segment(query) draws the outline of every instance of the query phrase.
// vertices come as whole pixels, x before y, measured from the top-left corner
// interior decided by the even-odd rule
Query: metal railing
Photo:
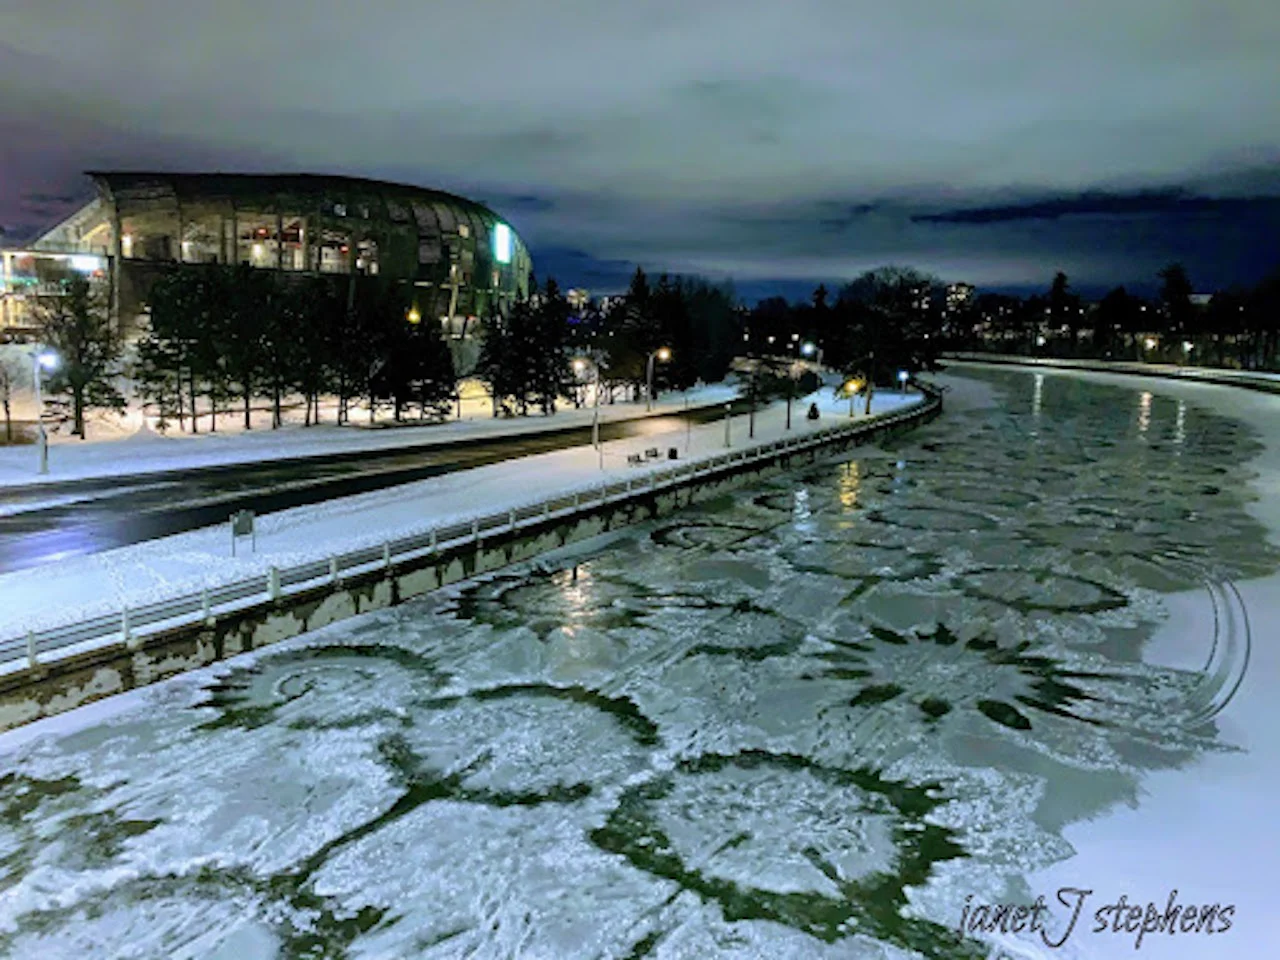
[[[621,480],[589,485],[495,513],[481,515],[291,567],[271,567],[267,573],[103,615],[0,639],[0,668],[24,659],[30,669],[57,657],[115,644],[134,646],[141,636],[179,626],[213,621],[220,615],[275,603],[280,598],[351,577],[413,561],[468,544],[481,544],[487,537],[625,500],[637,495],[678,486],[690,480],[725,473],[784,454],[820,446],[839,437],[877,432],[896,424],[912,422],[941,408],[940,390],[922,384],[923,400],[893,411],[730,452]]]

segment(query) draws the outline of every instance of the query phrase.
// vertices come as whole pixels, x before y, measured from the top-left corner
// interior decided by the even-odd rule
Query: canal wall
[[[283,594],[278,591],[265,602],[139,635],[123,631],[118,640],[44,661],[33,655],[27,666],[0,676],[0,730],[10,729],[312,631],[351,617],[399,604],[441,588],[625,527],[664,516],[754,482],[911,429],[942,413],[941,392],[923,384],[924,400],[912,407],[860,421],[828,435],[742,451],[742,456],[658,486],[642,486],[626,493],[502,529],[485,531],[468,542],[444,545],[403,558],[388,557],[384,563]]]
[[[1169,364],[1085,359],[1042,358],[1014,355],[973,352],[949,352],[941,355],[941,360],[962,363],[974,363],[1069,371],[1097,372],[1118,375],[1133,375],[1229,386],[1265,393],[1280,394],[1280,374],[1257,371],[1243,371]]]

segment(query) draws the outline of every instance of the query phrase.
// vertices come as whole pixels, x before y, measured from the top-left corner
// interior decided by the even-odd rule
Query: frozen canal
[[[1246,505],[1249,460],[1258,448],[1243,424],[1137,389],[1015,372],[975,372],[960,380],[945,418],[886,447],[811,468],[561,558],[350,623],[136,696],[130,710],[10,749],[0,778],[0,955],[11,957],[847,958],[986,957],[989,949],[956,931],[965,903],[1032,900],[1026,876],[1072,856],[1064,828],[1141,799],[1143,778],[1231,748],[1212,723],[1193,722],[1197,675],[1141,663],[1143,647],[1165,617],[1161,597],[1211,579],[1260,577],[1277,565]],[[1112,946],[1132,956],[1132,938]]]

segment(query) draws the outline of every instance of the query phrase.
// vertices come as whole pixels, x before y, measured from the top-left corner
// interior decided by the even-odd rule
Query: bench
[[[643,464],[643,460],[640,454],[636,453],[632,453],[627,455],[627,462],[629,466],[639,466]]]

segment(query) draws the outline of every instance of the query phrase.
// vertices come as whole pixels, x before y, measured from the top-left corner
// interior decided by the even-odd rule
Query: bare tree
[[[11,415],[11,406],[13,389],[17,379],[17,369],[11,358],[6,356],[0,356],[0,403],[3,407],[6,443],[12,444],[13,440],[13,431]]]

